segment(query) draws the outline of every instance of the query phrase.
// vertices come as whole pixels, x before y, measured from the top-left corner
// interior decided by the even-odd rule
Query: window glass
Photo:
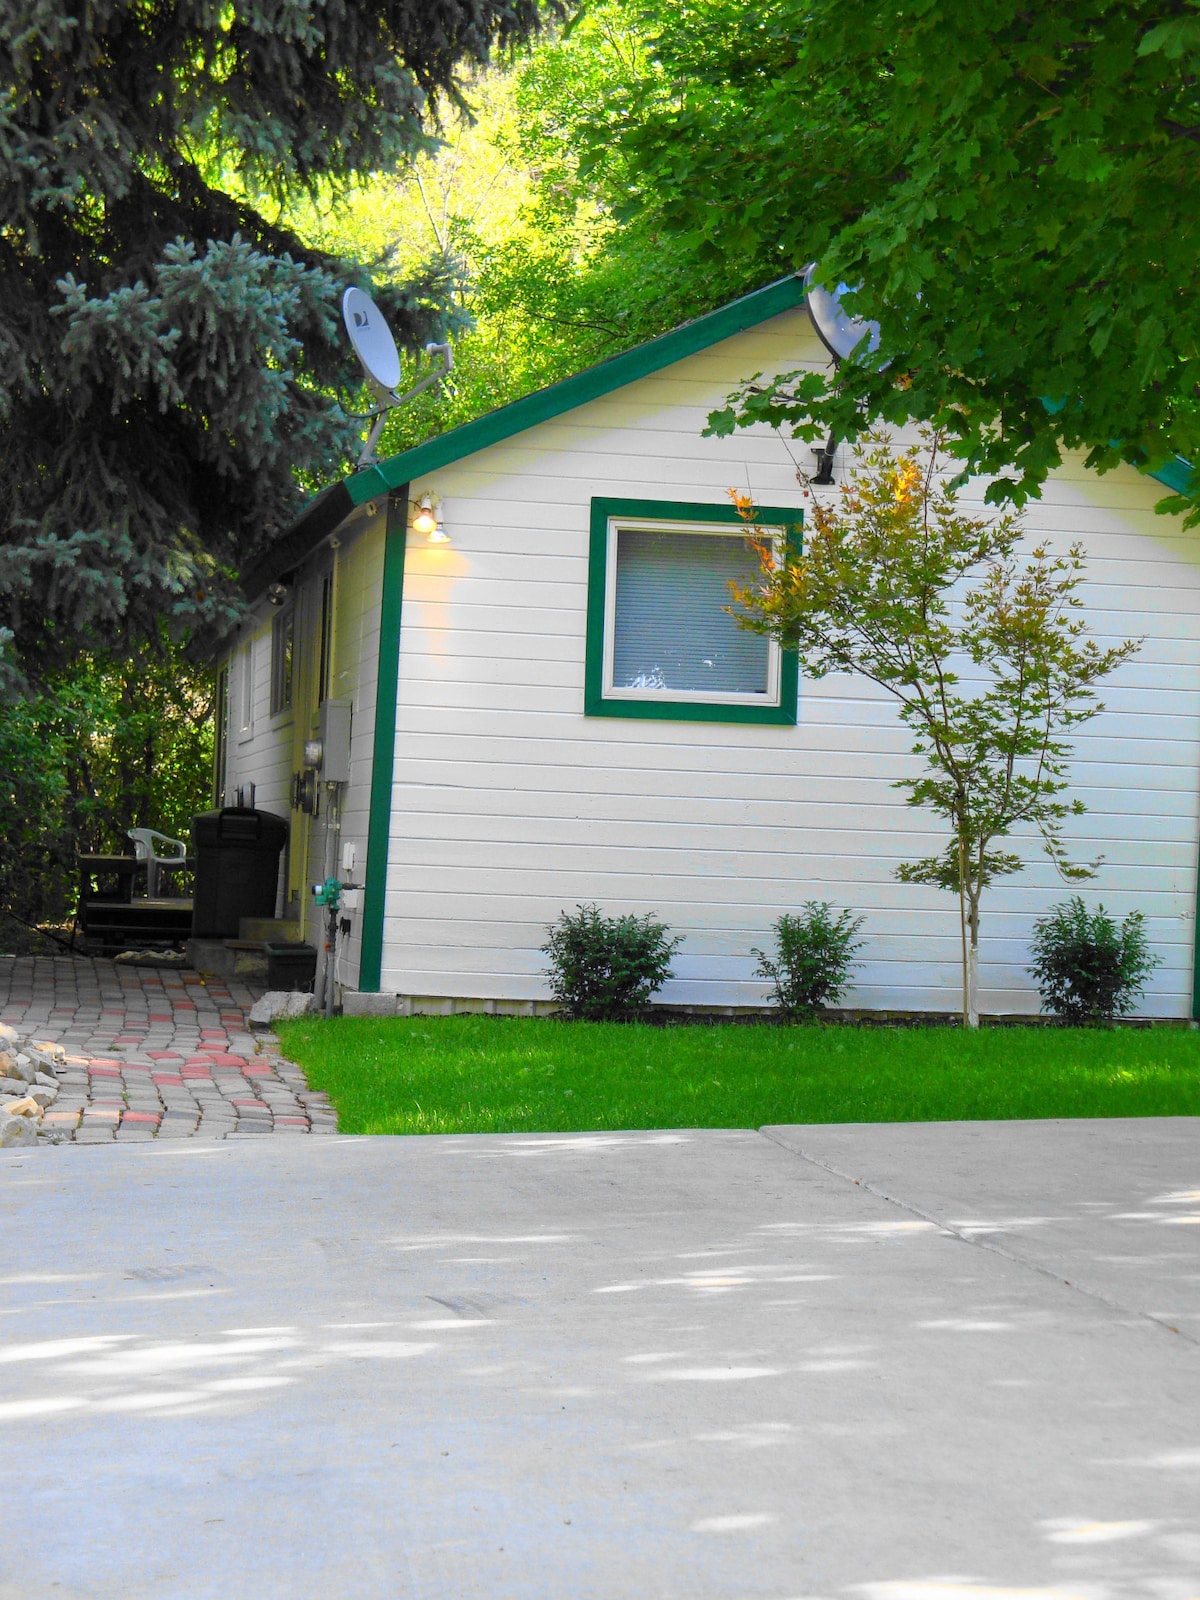
[[[743,631],[726,609],[732,602],[729,583],[752,584],[761,570],[758,556],[745,535],[617,527],[613,606],[612,689],[732,694],[766,697],[770,691],[770,641],[765,637]]]
[[[329,696],[331,665],[333,602],[333,580],[331,572],[322,579],[320,597],[319,655],[317,695],[318,705]]]
[[[271,714],[275,715],[292,706],[294,636],[294,609],[289,606],[287,610],[275,616],[272,626],[272,647]]]
[[[214,725],[214,752],[213,773],[214,803],[219,806],[223,804],[229,733],[229,669],[227,665],[218,669],[215,686]]]
[[[239,732],[244,733],[250,732],[253,725],[254,701],[254,646],[252,639],[246,643],[241,655]]]

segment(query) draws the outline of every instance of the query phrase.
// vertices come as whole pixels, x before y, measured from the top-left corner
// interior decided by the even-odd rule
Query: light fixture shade
[[[848,285],[839,284],[833,292],[813,282],[818,267],[816,262],[807,265],[803,275],[808,311],[815,330],[822,342],[837,361],[845,360],[858,350],[865,338],[869,340],[864,353],[871,354],[878,348],[880,340],[880,326],[878,322],[850,316],[842,306],[841,296],[851,291]]]
[[[426,536],[435,542],[445,541],[446,537],[440,527],[437,505],[433,496],[427,493],[417,502],[412,521],[413,532]]]

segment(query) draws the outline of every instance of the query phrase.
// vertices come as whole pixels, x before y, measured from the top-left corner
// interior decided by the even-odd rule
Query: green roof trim
[[[1177,494],[1187,494],[1192,485],[1193,469],[1191,464],[1183,458],[1177,456],[1155,471],[1149,471],[1149,475]]]
[[[638,346],[357,473],[343,482],[353,504],[358,505],[649,375],[784,312],[804,305],[802,280],[792,274]]]
[[[374,728],[358,991],[377,994],[380,990],[395,758],[401,628],[408,516],[408,487],[406,483],[389,497],[386,514]]]

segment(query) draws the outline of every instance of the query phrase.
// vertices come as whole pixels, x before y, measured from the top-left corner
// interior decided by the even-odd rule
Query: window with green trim
[[[735,506],[597,498],[592,503],[585,706],[588,716],[790,724],[796,721],[797,673],[795,657],[773,641],[740,628],[728,610],[732,602],[730,584],[752,585],[760,571],[759,557]],[[756,507],[754,525],[781,550],[799,542],[799,511]]]

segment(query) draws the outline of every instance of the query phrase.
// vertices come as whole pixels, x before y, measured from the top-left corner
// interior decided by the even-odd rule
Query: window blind
[[[724,609],[731,604],[730,580],[748,585],[760,575],[760,561],[745,536],[618,528],[615,569],[613,687],[767,695],[769,678],[769,639],[743,631]]]

